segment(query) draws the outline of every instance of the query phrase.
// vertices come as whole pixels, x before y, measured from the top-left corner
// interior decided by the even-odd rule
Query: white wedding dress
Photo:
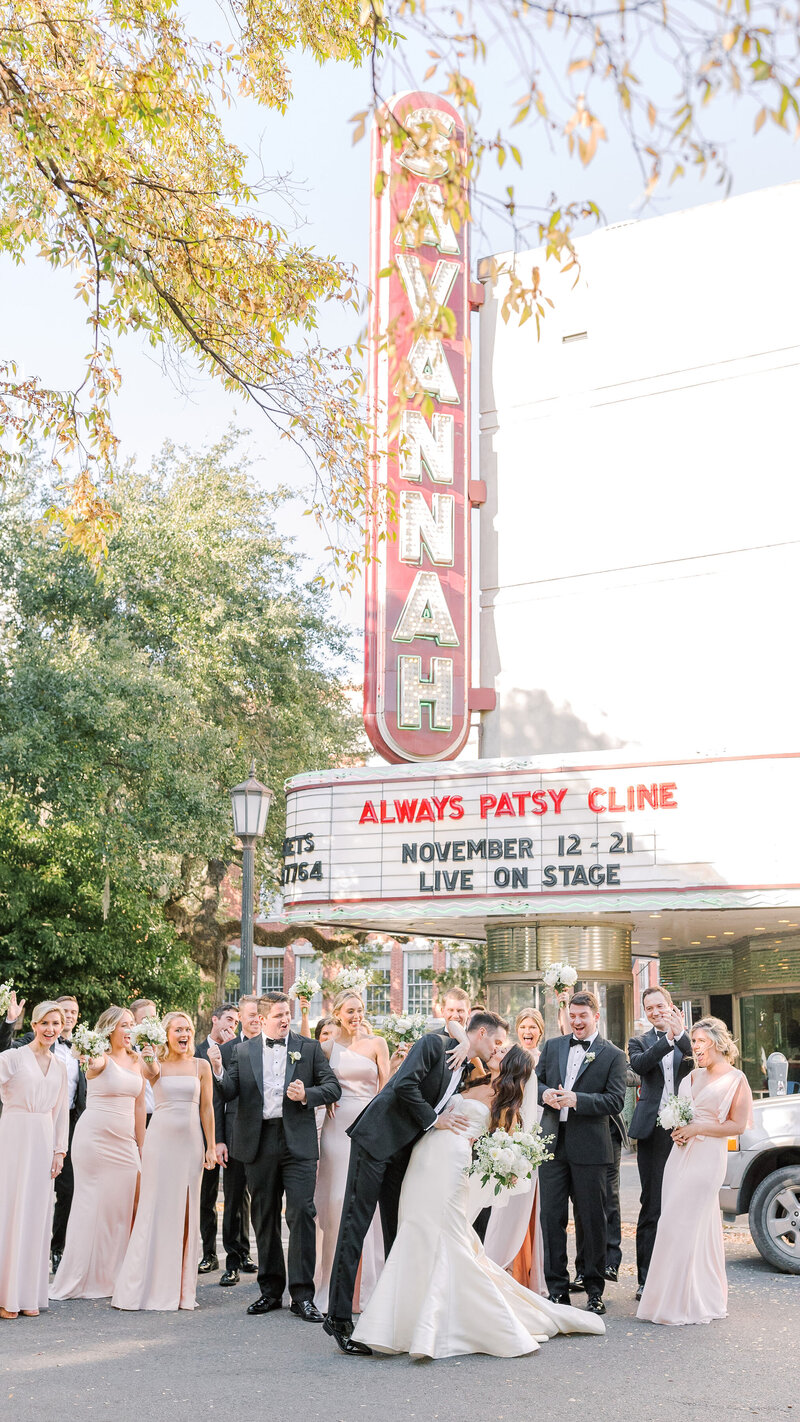
[[[535,1352],[541,1343],[559,1333],[605,1333],[603,1320],[582,1310],[555,1305],[516,1283],[501,1267],[489,1260],[467,1217],[472,1194],[465,1170],[471,1159],[471,1138],[446,1130],[431,1129],[419,1140],[412,1153],[400,1195],[398,1235],[373,1294],[354,1331],[354,1338],[383,1353],[406,1353],[417,1358],[440,1358],[476,1353],[510,1358]],[[458,1106],[473,1120],[473,1139],[487,1129],[490,1108],[476,1100],[462,1099]]]

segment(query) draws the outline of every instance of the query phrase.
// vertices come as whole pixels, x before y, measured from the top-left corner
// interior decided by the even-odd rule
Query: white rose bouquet
[[[11,981],[0,984],[0,1019],[4,1019],[7,1015],[10,1004],[13,991],[13,984]]]
[[[372,980],[372,975],[363,968],[343,968],[335,980],[335,989],[337,994],[344,991],[350,991],[363,997]]]
[[[545,1161],[554,1158],[547,1148],[552,1136],[544,1137],[538,1124],[532,1131],[517,1130],[511,1133],[501,1130],[483,1134],[474,1142],[472,1163],[466,1168],[466,1174],[479,1176],[482,1187],[493,1182],[495,1195],[499,1195],[502,1189],[510,1189],[526,1181],[530,1181],[534,1171]]]
[[[557,996],[573,987],[577,981],[578,973],[572,966],[565,962],[555,962],[546,969],[543,975],[543,983],[552,989]]]
[[[109,1049],[109,1039],[100,1032],[80,1023],[72,1032],[72,1054],[78,1058],[87,1057],[91,1060],[100,1059]],[[81,1062],[81,1070],[85,1071],[88,1064]]]
[[[670,1132],[677,1129],[681,1126],[690,1123],[694,1118],[694,1108],[691,1099],[685,1096],[670,1095],[666,1103],[662,1108],[658,1117],[658,1123],[666,1130]]]
[[[288,997],[295,999],[300,998],[308,1002],[322,989],[319,982],[309,974],[300,973],[288,990]]]
[[[166,1031],[157,1017],[145,1017],[141,1022],[130,1030],[131,1045],[139,1048],[143,1045],[149,1045],[154,1048],[165,1045],[167,1040]]]
[[[427,1019],[424,1015],[408,1015],[392,1014],[386,1018],[382,1029],[391,1053],[402,1043],[412,1044],[426,1035]]]

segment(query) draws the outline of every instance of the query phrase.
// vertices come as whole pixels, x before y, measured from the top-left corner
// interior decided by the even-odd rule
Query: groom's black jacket
[[[609,1118],[621,1112],[625,1100],[627,1065],[625,1053],[597,1034],[586,1055],[592,1060],[584,1060],[572,1089],[577,1096],[577,1107],[569,1110],[565,1124],[564,1145],[567,1160],[572,1164],[581,1165],[613,1164],[614,1155]],[[564,1085],[571,1038],[567,1036],[551,1038],[545,1042],[536,1070],[539,1081],[539,1100],[543,1108],[541,1128],[543,1136],[556,1136],[559,1128],[559,1112],[542,1101],[544,1090]],[[548,1147],[552,1151],[555,1141]]]
[[[664,1090],[663,1060],[672,1052],[674,1089],[676,1094],[680,1083],[694,1067],[691,1043],[688,1033],[684,1033],[671,1044],[667,1036],[653,1029],[639,1037],[629,1039],[628,1053],[632,1069],[641,1079],[639,1098],[631,1121],[630,1134],[633,1139],[647,1139],[652,1135],[656,1127],[661,1098]]]
[[[459,1045],[457,1041],[441,1033],[432,1033],[426,1035],[413,1045],[401,1067],[352,1124],[347,1133],[356,1144],[376,1161],[386,1161],[419,1138],[436,1120],[435,1108],[445,1093],[451,1078],[451,1072],[446,1063],[446,1054]]]
[[[287,1147],[291,1154],[303,1159],[318,1159],[318,1140],[314,1108],[336,1102],[341,1095],[341,1086],[319,1044],[290,1032],[288,1036],[284,1093],[292,1080],[302,1080],[306,1089],[306,1102],[294,1102],[284,1095],[282,1107],[283,1130]],[[238,1096],[238,1107],[231,1146],[233,1156],[244,1164],[253,1163],[258,1152],[263,1120],[263,1039],[260,1032],[256,1037],[235,1044],[228,1063],[217,1085],[223,1098],[228,1102]]]

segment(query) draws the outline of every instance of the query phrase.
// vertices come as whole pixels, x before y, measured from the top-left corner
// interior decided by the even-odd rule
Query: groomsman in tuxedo
[[[60,1174],[55,1179],[55,1200],[51,1244],[52,1269],[54,1273],[59,1266],[64,1249],[67,1227],[74,1191],[74,1177],[71,1153],[73,1136],[76,1124],[85,1109],[87,1088],[86,1077],[72,1051],[72,1033],[79,1017],[79,1004],[73,995],[62,995],[55,1000],[64,1011],[65,1023],[63,1031],[53,1049],[55,1055],[63,1061],[67,1072],[69,1097],[69,1125],[68,1148]]]
[[[235,1046],[227,1069],[217,1071],[215,1049],[208,1055],[225,1100],[239,1099],[232,1148],[237,1159],[244,1162],[251,1199],[252,1220],[257,1242],[260,1297],[247,1309],[248,1314],[261,1315],[280,1308],[287,1277],[281,1238],[281,1210],[285,1194],[288,1233],[288,1279],[292,1313],[307,1322],[323,1322],[313,1302],[316,1255],[316,1232],[314,1199],[319,1151],[314,1108],[334,1104],[342,1094],[340,1084],[318,1042],[291,1033],[291,1003],[283,993],[263,994],[258,1003],[261,1031],[258,1036]]]
[[[413,1145],[429,1129],[467,1130],[470,1122],[453,1099],[469,1073],[457,1040],[432,1032],[414,1043],[403,1064],[347,1130],[351,1143],[349,1167],[336,1251],[331,1273],[328,1313],[323,1327],[345,1354],[370,1354],[370,1347],[353,1339],[352,1305],[358,1268],[365,1237],[379,1206],[387,1256],[396,1237],[400,1192]],[[468,1056],[488,1062],[493,1052],[504,1041],[509,1027],[499,1016],[486,1012],[473,1013],[468,1026]]]
[[[643,1009],[651,1027],[650,1031],[629,1041],[628,1052],[631,1067],[641,1080],[640,1094],[631,1123],[630,1136],[638,1141],[637,1158],[641,1186],[640,1209],[636,1233],[638,1286],[635,1298],[640,1299],[651,1260],[661,1208],[661,1197],[664,1168],[673,1144],[671,1134],[658,1124],[658,1114],[670,1095],[677,1094],[680,1083],[693,1069],[691,1041],[681,1013],[673,1004],[670,994],[662,987],[649,987],[642,994]]]
[[[216,1248],[217,1232],[217,1202],[220,1167],[219,1162],[212,1170],[204,1170],[201,1183],[200,1206],[200,1226],[202,1246],[202,1257],[198,1269],[198,1274],[207,1274],[219,1268]],[[211,1041],[220,1047],[234,1039],[238,1022],[238,1009],[234,1003],[224,1003],[212,1010],[212,1025],[208,1036],[196,1045],[195,1056],[208,1061],[208,1046]]]
[[[584,1280],[588,1297],[587,1310],[599,1315],[606,1313],[602,1297],[605,1284],[607,1235],[606,1200],[608,1169],[615,1162],[610,1120],[622,1110],[625,1098],[626,1064],[624,1053],[599,1035],[599,1003],[593,992],[575,992],[568,1007],[572,1035],[546,1040],[536,1069],[539,1080],[539,1100],[543,1108],[541,1127],[543,1135],[552,1137],[549,1148],[555,1158],[540,1166],[541,1212],[545,1276],[551,1301],[570,1305],[566,1238],[570,1196],[582,1223]]]
[[[129,1006],[129,1010],[133,1016],[135,1025],[139,1025],[144,1019],[158,1016],[157,1005],[150,999],[135,999]],[[145,1098],[146,1128],[149,1126],[155,1106],[155,1102],[152,1085],[145,1078]]]
[[[223,1171],[223,1214],[222,1237],[225,1254],[225,1269],[219,1281],[220,1287],[232,1287],[240,1282],[240,1273],[255,1274],[258,1268],[250,1255],[250,1195],[244,1163],[235,1157],[232,1147],[238,1109],[238,1098],[226,1102],[215,1078],[214,1089],[215,1132],[217,1160]],[[234,1052],[242,1042],[261,1037],[261,1028],[257,998],[251,994],[239,999],[238,1008],[241,1036],[233,1038],[220,1048],[223,1068],[229,1066]]]

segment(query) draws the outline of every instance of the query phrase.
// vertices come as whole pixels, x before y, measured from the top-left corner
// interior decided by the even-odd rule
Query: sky
[[[260,153],[265,169],[289,174],[294,184],[303,240],[354,265],[366,291],[369,211],[369,142],[351,143],[353,113],[368,107],[369,75],[337,64],[321,69],[302,55],[293,57],[293,99],[285,117],[258,109],[252,102],[240,102],[226,121],[230,137],[254,156]],[[231,423],[251,431],[247,444],[255,457],[254,475],[268,487],[281,483],[301,485],[308,477],[302,458],[268,429],[257,411],[204,377],[179,390],[156,356],[135,336],[117,344],[124,385],[113,409],[122,455],[145,465],[166,439],[199,447],[218,438]],[[608,140],[587,172],[543,140],[541,130],[514,130],[525,164],[513,177],[520,201],[542,206],[554,191],[561,197],[592,196],[608,223],[653,216],[721,198],[720,189],[692,178],[672,186],[642,213],[640,173],[608,103]],[[54,272],[33,258],[22,270],[0,257],[2,352],[18,360],[26,372],[56,385],[76,384],[86,344],[85,308],[73,300],[74,275]],[[714,106],[715,130],[729,142],[729,156],[734,175],[733,193],[744,193],[800,177],[800,147],[768,123],[754,140],[752,106],[725,102]],[[501,37],[479,77],[487,127],[502,122],[509,101],[523,91],[512,48]],[[304,513],[303,497],[281,510],[279,524],[307,552],[309,576],[325,565],[324,540]],[[506,251],[512,243],[507,228],[490,218],[473,237],[473,263],[493,251]],[[385,78],[385,92],[406,87],[409,68],[422,75],[427,62],[417,43],[410,43]],[[358,338],[363,319],[323,312],[322,336],[333,344]],[[221,9],[193,5],[193,19],[206,33],[227,42]],[[357,630],[363,621],[359,588],[349,599],[334,595],[338,614]],[[655,59],[649,78],[655,88],[669,94],[675,77]],[[554,50],[553,69],[563,73],[569,55],[563,46]],[[509,179],[509,168],[489,179],[499,191]],[[776,247],[784,246],[784,234],[774,234]]]

